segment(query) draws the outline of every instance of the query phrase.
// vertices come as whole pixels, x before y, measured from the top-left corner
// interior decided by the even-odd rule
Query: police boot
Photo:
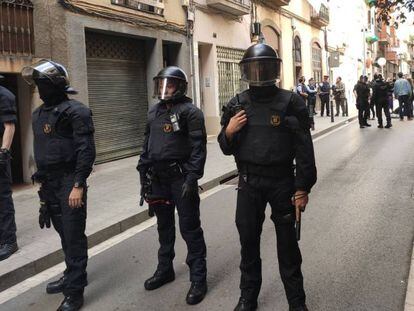
[[[294,306],[289,306],[289,311],[309,311],[306,305],[307,304],[302,304],[304,305],[293,307]]]
[[[145,289],[148,290],[154,290],[166,284],[175,280],[175,274],[173,270],[172,270],[168,272],[163,272],[159,270],[157,270],[152,277],[146,280],[144,284]]]
[[[186,299],[187,304],[192,305],[194,305],[200,303],[204,298],[207,292],[207,284],[206,280],[201,282],[192,282],[191,286],[188,292]]]
[[[366,122],[363,124],[363,125],[367,127],[371,127],[371,124],[370,124]]]
[[[84,301],[83,294],[74,294],[76,295],[71,295],[65,296],[64,300],[63,301],[57,310],[58,311],[75,311],[80,310],[83,305]]]
[[[0,261],[7,259],[9,257],[18,250],[17,242],[12,243],[2,244],[0,247]]]
[[[248,299],[241,297],[237,305],[234,310],[235,311],[253,311],[257,309],[257,301],[248,300]]]
[[[64,276],[59,279],[59,280],[48,283],[46,288],[46,292],[49,294],[54,294],[63,292],[64,286],[65,277]]]
[[[380,124],[376,127],[380,128],[383,128],[383,124]]]
[[[388,129],[392,127],[392,124],[388,124],[384,127]]]

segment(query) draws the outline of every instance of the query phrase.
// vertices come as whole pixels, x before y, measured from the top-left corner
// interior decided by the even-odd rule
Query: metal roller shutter
[[[143,41],[94,33],[86,33],[86,39],[89,105],[92,110],[96,131],[95,135],[97,154],[96,162],[101,163],[130,156],[137,155],[142,145],[148,108],[147,93],[147,85],[145,71],[145,50]]]

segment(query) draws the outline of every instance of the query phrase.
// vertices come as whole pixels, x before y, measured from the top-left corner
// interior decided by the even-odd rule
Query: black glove
[[[140,199],[139,206],[143,206],[144,202],[146,196],[150,190],[151,181],[147,173],[140,173],[140,182],[141,186],[140,193]]]
[[[41,206],[39,210],[39,224],[41,229],[43,229],[46,225],[46,228],[50,228],[51,226],[51,220],[50,215],[48,211],[47,207],[45,203],[41,202]]]
[[[198,187],[197,182],[185,182],[182,187],[182,198],[188,198],[195,197],[198,193]]]

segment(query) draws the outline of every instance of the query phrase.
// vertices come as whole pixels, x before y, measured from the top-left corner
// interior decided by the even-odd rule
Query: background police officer
[[[158,253],[158,266],[154,275],[144,283],[146,290],[154,290],[169,282],[173,281],[175,277],[173,266],[175,234],[174,206],[177,207],[181,234],[187,245],[188,253],[186,261],[190,269],[190,279],[192,283],[186,298],[188,304],[197,304],[203,299],[207,291],[206,276],[206,247],[200,221],[198,185],[197,180],[203,176],[206,154],[206,133],[203,114],[200,109],[194,106],[191,99],[185,96],[187,91],[187,78],[185,74],[180,68],[172,66],[162,69],[154,79],[154,93],[161,101],[149,110],[143,150],[137,167],[141,177],[141,186],[151,182],[151,196],[161,198],[167,203],[153,205],[149,200],[150,208],[154,210],[157,219],[160,247]]]
[[[325,107],[326,109],[326,115],[329,116],[330,114],[330,94],[331,86],[329,82],[329,76],[325,75],[324,74],[323,80],[324,81],[319,84],[319,95],[321,103],[321,116],[324,116]]]
[[[22,74],[26,81],[37,86],[40,97],[44,103],[33,112],[34,152],[37,169],[34,179],[42,184],[39,192],[41,203],[39,218],[40,227],[50,227],[50,220],[60,236],[63,250],[65,255],[66,269],[62,278],[47,285],[47,294],[63,292],[65,298],[58,310],[79,310],[83,304],[83,296],[84,288],[87,284],[87,274],[86,269],[88,257],[87,252],[87,238],[85,234],[86,216],[86,181],[91,172],[95,157],[94,130],[91,111],[81,103],[68,98],[67,94],[73,94],[77,93],[69,86],[68,73],[62,65],[46,60],[42,60],[33,66],[24,68]]]
[[[391,117],[390,112],[388,106],[388,94],[390,87],[390,85],[384,81],[382,75],[378,74],[375,82],[372,87],[372,99],[374,102],[376,107],[376,111],[378,122],[378,128],[384,128],[383,124],[382,109],[386,117],[386,123],[385,128],[391,128],[392,126],[391,121]]]
[[[278,256],[280,272],[291,311],[306,310],[301,264],[302,260],[295,233],[295,219],[305,207],[308,201],[308,193],[316,181],[316,172],[312,139],[310,134],[309,114],[304,102],[298,94],[275,87],[275,81],[279,74],[281,61],[277,54],[270,46],[263,44],[252,45],[246,52],[240,64],[242,79],[249,83],[249,89],[233,98],[223,110],[222,127],[218,140],[223,153],[227,155],[234,155],[239,172],[239,180],[236,217],[236,222],[241,244],[241,280],[240,284],[241,296],[234,311],[255,310],[262,280],[260,250],[260,240],[267,202],[273,210],[271,218],[276,227]],[[293,160],[296,159],[296,177],[294,173]]]
[[[11,173],[11,162],[10,150],[15,130],[15,124],[17,120],[16,111],[15,97],[9,90],[2,86],[0,86],[0,170],[0,261],[5,259],[12,255],[18,248],[16,240],[16,235],[15,212],[12,197],[11,182],[12,184]],[[0,84],[4,77],[0,76]]]
[[[360,128],[370,127],[371,125],[367,122],[369,111],[369,104],[370,88],[367,83],[369,79],[365,76],[361,75],[359,80],[355,86],[354,91],[356,95],[356,106],[358,110],[358,117]]]

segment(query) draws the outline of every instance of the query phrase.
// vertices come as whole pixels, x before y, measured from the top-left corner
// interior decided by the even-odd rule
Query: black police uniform
[[[326,115],[329,116],[330,114],[330,91],[331,87],[329,82],[325,82],[325,80],[320,87],[320,91],[321,93],[319,95],[321,102],[321,116],[325,115],[324,114],[325,108],[326,106]]]
[[[204,282],[206,278],[206,246],[200,222],[200,200],[198,192],[189,197],[182,197],[182,188],[185,183],[197,186],[197,180],[203,176],[206,154],[206,133],[203,114],[200,109],[194,106],[190,98],[183,97],[172,103],[170,110],[165,102],[161,102],[152,107],[149,112],[143,149],[137,168],[142,176],[151,170],[152,194],[170,200],[172,204],[154,205],[154,211],[157,217],[157,221],[160,247],[158,253],[158,264],[157,271],[168,273],[173,271],[173,267],[175,236],[175,221],[174,210],[176,205],[178,211],[180,232],[187,245],[188,253],[186,262],[190,269],[190,282]],[[180,130],[175,133],[170,118],[170,114],[176,114],[179,118]]]
[[[87,238],[85,234],[86,216],[87,212],[86,181],[91,172],[95,160],[94,127],[90,109],[79,102],[68,98],[63,94],[60,98],[55,98],[53,102],[42,105],[33,112],[34,153],[38,171],[34,177],[41,185],[40,193],[41,199],[45,201],[47,208],[47,213],[50,217],[54,227],[60,236],[63,250],[65,255],[66,269],[64,273],[64,283],[63,292],[65,296],[78,295],[83,294],[84,288],[87,284],[87,274],[86,270],[88,257],[87,250]],[[73,208],[69,207],[69,196],[74,186],[84,187],[83,207]],[[41,215],[42,218],[48,215]]]
[[[369,100],[370,90],[369,86],[365,83],[360,81],[358,81],[354,89],[356,91],[357,95],[356,104],[357,102],[358,116],[360,126],[364,126],[367,125],[367,121],[369,112]]]
[[[12,197],[11,183],[12,185],[10,156],[7,154],[3,155],[5,158],[0,160],[0,245],[7,244],[11,244],[16,242],[16,235],[15,212]],[[4,133],[4,123],[17,123],[15,97],[9,90],[1,86],[0,87],[0,143]]]
[[[240,175],[239,179],[236,218],[236,222],[241,244],[241,298],[256,302],[262,284],[260,249],[260,240],[267,202],[272,207],[271,218],[276,228],[278,257],[280,274],[285,288],[288,301],[291,307],[303,306],[305,302],[301,264],[302,260],[295,233],[295,208],[290,201],[296,190],[309,191],[316,181],[316,172],[313,145],[309,129],[309,116],[304,101],[296,94],[273,86],[259,87],[252,87],[234,98],[225,106],[221,123],[223,127],[219,135],[218,140],[223,153],[227,155],[234,155]],[[247,123],[240,132],[236,133],[231,142],[226,138],[225,130],[233,114],[232,110],[240,102],[247,115]],[[293,160],[296,159],[296,177],[294,173]]]
[[[372,88],[373,88],[372,100],[374,101],[376,107],[376,111],[378,122],[378,126],[381,127],[383,126],[382,110],[384,110],[385,115],[387,124],[386,127],[389,127],[391,124],[391,117],[390,112],[388,106],[388,93],[390,86],[384,80],[380,79],[376,80]]]

